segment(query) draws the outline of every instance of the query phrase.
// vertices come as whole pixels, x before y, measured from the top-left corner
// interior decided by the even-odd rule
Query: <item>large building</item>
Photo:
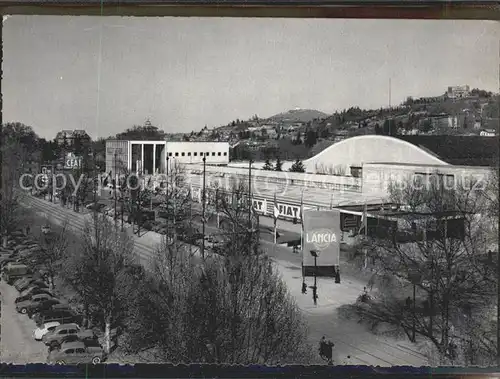
[[[75,140],[79,140],[82,145],[90,143],[91,138],[85,130],[63,130],[58,132],[55,138],[56,142],[60,145],[66,144],[68,146],[72,146],[75,144]]]
[[[334,144],[315,156],[303,162],[306,172],[302,173],[268,171],[262,170],[264,162],[256,162],[252,164],[253,195],[265,199],[271,205],[275,193],[282,202],[290,203],[297,208],[303,197],[303,203],[315,207],[360,206],[364,204],[380,204],[387,201],[389,183],[401,181],[410,176],[428,180],[432,177],[440,177],[448,186],[461,181],[486,179],[491,171],[491,166],[497,164],[499,148],[499,139],[486,137],[432,136],[405,136],[398,138],[376,135],[367,135],[349,138]],[[208,181],[221,181],[220,177],[240,177],[243,182],[248,182],[249,163],[243,163],[238,166],[218,167],[206,167]],[[196,186],[200,186],[202,170],[201,165],[192,165],[190,169],[191,179]],[[293,162],[285,162],[282,170],[288,170]]]
[[[183,142],[149,141],[106,140],[106,172],[122,174],[125,170],[129,172],[143,173],[147,175],[165,173],[167,166],[175,163],[188,164],[202,164],[204,157],[207,165],[215,165],[217,166],[229,164],[229,144],[226,142]]]

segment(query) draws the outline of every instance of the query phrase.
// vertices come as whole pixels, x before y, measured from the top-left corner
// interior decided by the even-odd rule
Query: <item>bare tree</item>
[[[129,288],[125,285],[132,280],[127,269],[135,263],[133,253],[133,242],[126,232],[121,232],[115,224],[108,220],[106,216],[94,214],[94,222],[87,222],[82,235],[82,245],[80,250],[69,253],[64,265],[65,271],[65,278],[82,298],[87,318],[93,319],[104,329],[105,337],[105,349],[108,353],[111,348],[111,330],[120,324],[123,319],[125,313],[123,309],[124,289]]]
[[[62,226],[58,231],[51,231],[47,233],[38,233],[38,239],[40,243],[41,250],[37,254],[37,264],[44,268],[48,276],[50,286],[53,291],[55,288],[55,277],[60,272],[63,261],[67,253],[69,244],[68,235],[68,221],[65,221]]]
[[[386,223],[380,230],[371,227],[368,245],[372,246],[370,254],[374,259],[381,280],[376,285],[378,290],[355,305],[354,310],[373,325],[388,323],[398,328],[412,338],[413,331],[434,346],[441,363],[462,363],[458,360],[465,355],[458,350],[463,344],[466,319],[469,329],[472,325],[469,320],[475,319],[475,326],[491,324],[485,318],[494,302],[494,291],[496,280],[491,262],[486,257],[486,241],[484,233],[484,220],[479,216],[485,212],[482,192],[472,178],[468,186],[460,182],[449,188],[439,180],[440,176],[436,174],[435,179],[423,184],[410,181],[390,185],[390,201],[401,206],[398,215],[398,231]],[[491,357],[487,348],[475,349],[474,362],[487,362]],[[413,284],[416,290],[416,304],[413,303],[412,292]],[[476,330],[476,335],[483,334]]]
[[[233,254],[257,254],[259,251],[259,221],[258,216],[254,211],[248,193],[248,188],[245,183],[236,181],[229,184],[229,191],[215,184],[207,192],[207,201],[213,204],[217,211],[221,216],[221,221],[219,227],[223,243],[229,248],[224,250]]]

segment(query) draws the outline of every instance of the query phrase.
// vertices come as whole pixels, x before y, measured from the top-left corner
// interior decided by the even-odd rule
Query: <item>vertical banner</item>
[[[335,266],[339,266],[340,256],[341,226],[340,217],[340,211],[336,209],[319,211],[315,210],[304,210],[303,215],[303,226],[304,230],[303,235],[304,239],[303,244],[303,276],[322,276],[335,277]],[[317,257],[316,259],[311,252],[316,253]]]

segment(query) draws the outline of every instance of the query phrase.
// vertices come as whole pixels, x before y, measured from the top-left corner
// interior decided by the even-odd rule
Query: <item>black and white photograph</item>
[[[1,362],[14,364],[43,363],[58,365],[88,364],[181,363],[261,365],[488,366],[500,363],[498,219],[499,119],[499,28],[497,22],[474,20],[424,20],[3,15],[0,217]]]

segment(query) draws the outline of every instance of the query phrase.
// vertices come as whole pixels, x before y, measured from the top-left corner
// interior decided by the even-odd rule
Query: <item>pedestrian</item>
[[[307,292],[307,286],[305,282],[305,280],[302,284],[302,294],[306,294]]]
[[[29,224],[26,228],[26,235],[29,235],[30,231],[30,227]]]

